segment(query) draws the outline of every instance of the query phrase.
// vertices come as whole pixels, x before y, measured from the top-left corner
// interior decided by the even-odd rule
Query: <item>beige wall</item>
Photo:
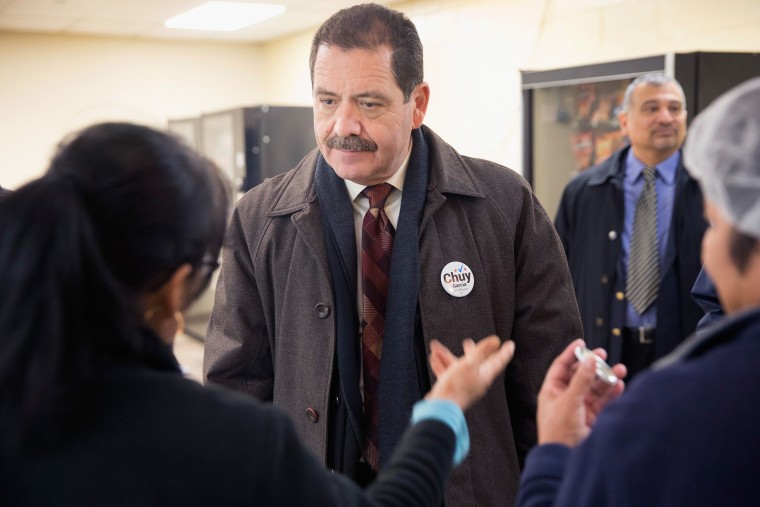
[[[522,164],[520,69],[538,70],[674,52],[707,51],[760,51],[760,1],[756,0],[453,0],[425,1],[419,0],[396,4],[416,22],[426,50],[425,72],[432,91],[426,122],[464,154],[491,159],[519,170]],[[240,105],[269,104],[309,105],[311,101],[307,61],[311,32],[260,46],[246,45],[158,42],[0,33],[0,154],[0,184],[12,188],[42,173],[54,143],[66,132],[95,120],[125,119],[163,126],[169,117],[184,117]]]
[[[126,120],[164,127],[168,119],[195,116],[203,112],[224,109],[262,100],[266,85],[262,49],[252,45],[185,43],[10,33],[0,33],[0,155],[0,186],[13,188],[43,173],[55,145],[66,133],[97,121]]]

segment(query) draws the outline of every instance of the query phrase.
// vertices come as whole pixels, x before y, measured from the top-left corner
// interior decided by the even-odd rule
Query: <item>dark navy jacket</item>
[[[760,498],[760,481],[757,476],[760,465],[760,403],[760,309],[756,308],[739,315],[724,318],[720,323],[683,343],[673,354],[654,364],[651,370],[641,373],[630,389],[601,413],[589,437],[575,450],[556,444],[538,446],[529,454],[521,481],[518,505],[522,507],[554,506],[734,506],[757,505]]]
[[[590,347],[603,347],[608,351],[610,362],[615,363],[621,360],[622,344],[620,334],[625,318],[625,269],[622,253],[621,236],[624,223],[624,190],[625,160],[630,147],[626,147],[598,165],[576,176],[565,188],[555,222],[555,226],[565,249],[578,302],[586,341]],[[703,313],[689,294],[701,267],[700,257],[701,241],[706,225],[703,215],[701,190],[681,163],[677,169],[674,206],[657,304],[656,358],[664,356],[694,331],[697,323]]]
[[[714,284],[704,269],[699,274],[691,292],[693,298],[702,309],[704,311],[704,315],[699,322],[697,326],[697,332],[701,332],[709,326],[713,324],[723,317],[724,313],[715,288]]]

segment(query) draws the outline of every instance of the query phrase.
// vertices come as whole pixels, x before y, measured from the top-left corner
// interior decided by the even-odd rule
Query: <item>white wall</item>
[[[310,74],[308,62],[313,31],[309,31],[286,39],[270,43],[264,46],[265,64],[267,71],[267,99],[271,104],[312,106]]]
[[[522,163],[520,69],[538,70],[676,52],[704,51],[760,51],[760,0],[417,0],[394,5],[416,22],[425,48],[425,74],[431,86],[431,102],[425,122],[464,154],[491,159],[519,170]],[[234,106],[260,104],[311,105],[308,59],[312,31],[260,46],[198,43],[140,42],[131,40],[0,34],[0,184],[12,188],[42,173],[53,145],[64,133],[95,120],[122,118],[163,126],[167,118],[187,116]]]

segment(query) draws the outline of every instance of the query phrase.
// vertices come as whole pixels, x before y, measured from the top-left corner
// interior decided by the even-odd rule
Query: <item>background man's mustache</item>
[[[337,149],[345,151],[364,152],[374,152],[378,149],[377,145],[373,141],[365,139],[355,135],[353,135],[346,137],[341,137],[336,135],[328,138],[326,143],[329,148],[333,149]]]

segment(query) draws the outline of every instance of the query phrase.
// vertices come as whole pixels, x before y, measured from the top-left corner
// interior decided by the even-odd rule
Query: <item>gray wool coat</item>
[[[430,339],[436,338],[460,356],[464,337],[477,339],[493,333],[516,342],[515,359],[482,400],[466,413],[472,448],[468,457],[452,474],[446,492],[446,505],[511,505],[515,502],[521,463],[536,440],[535,417],[536,397],[548,365],[571,340],[582,336],[578,310],[563,249],[552,224],[526,182],[517,173],[494,163],[462,156],[424,125],[422,130],[430,155],[430,173],[426,200],[418,237],[422,276],[418,304],[426,348]],[[271,401],[289,414],[303,442],[324,461],[328,447],[331,387],[336,354],[334,301],[324,239],[321,211],[314,187],[314,168],[320,154],[316,149],[292,170],[268,180],[248,192],[237,204],[229,229],[206,344],[204,367],[206,380]],[[451,261],[466,263],[475,278],[474,290],[466,297],[456,298],[443,291],[440,271]]]

